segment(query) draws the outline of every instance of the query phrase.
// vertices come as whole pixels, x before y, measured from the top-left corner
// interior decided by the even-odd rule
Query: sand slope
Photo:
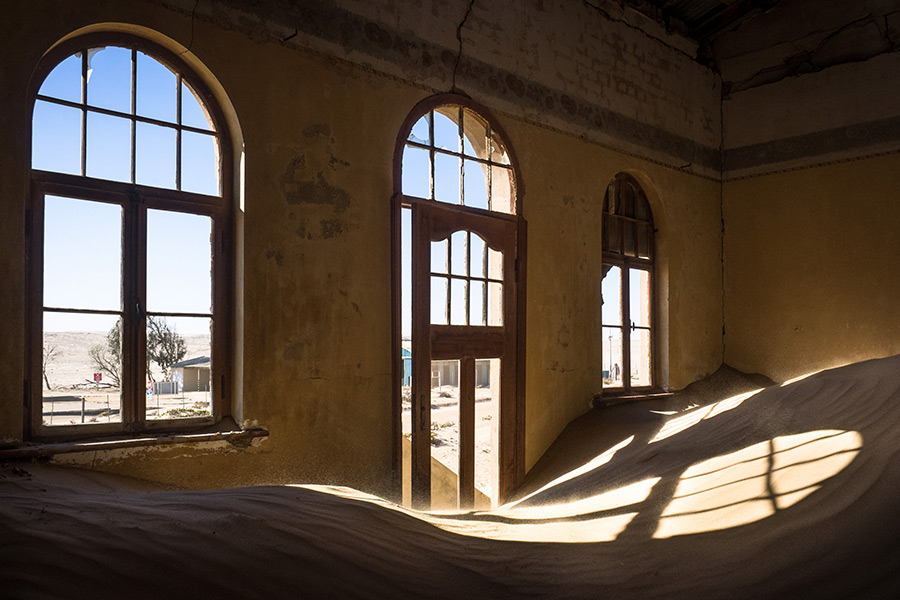
[[[663,416],[656,406],[629,405],[591,413],[585,419],[608,421],[596,439],[582,434],[593,426],[582,426],[581,464],[518,501],[490,513],[439,515],[408,512],[381,500],[349,489],[281,486],[205,491],[161,491],[139,482],[28,463],[4,466],[0,483],[0,598],[390,598],[413,597],[448,598],[900,598],[900,459],[900,356],[826,371],[791,384],[742,394],[706,406]]]

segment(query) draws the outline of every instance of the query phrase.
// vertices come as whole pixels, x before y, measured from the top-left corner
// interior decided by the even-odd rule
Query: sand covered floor
[[[0,598],[898,598],[900,592],[900,356],[829,370],[786,385],[747,390],[695,408],[683,399],[599,409],[572,424],[531,474],[524,498],[494,511],[456,514],[416,513],[350,489],[309,486],[272,486],[197,492],[162,490],[144,482],[26,462],[5,464],[0,473]]]

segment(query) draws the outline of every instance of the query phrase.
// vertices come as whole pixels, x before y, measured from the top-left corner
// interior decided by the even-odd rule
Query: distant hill
[[[93,380],[93,374],[96,370],[91,364],[89,353],[90,348],[99,344],[105,344],[107,334],[103,332],[47,332],[44,337],[45,345],[56,348],[56,355],[47,368],[50,384],[54,389],[63,388]],[[184,335],[187,351],[184,360],[200,356],[210,356],[209,335]],[[160,378],[158,370],[154,364],[154,377]],[[108,378],[105,373],[102,379],[107,382]]]

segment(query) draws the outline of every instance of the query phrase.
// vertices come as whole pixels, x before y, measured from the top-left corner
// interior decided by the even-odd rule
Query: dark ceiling
[[[702,45],[708,45],[717,35],[741,23],[745,19],[770,10],[779,0],[625,0],[635,9],[665,25],[668,30],[675,30],[697,41]]]

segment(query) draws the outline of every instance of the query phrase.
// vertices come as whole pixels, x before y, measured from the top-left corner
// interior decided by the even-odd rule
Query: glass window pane
[[[470,281],[470,291],[469,324],[475,326],[482,326],[486,325],[485,284],[481,281]]]
[[[136,183],[146,185],[171,189],[175,189],[176,163],[176,148],[177,140],[176,129],[138,122],[136,126]]]
[[[212,219],[208,216],[157,210],[147,210],[147,311],[159,312],[211,313],[212,296],[211,278],[212,256],[211,240],[212,230]]]
[[[497,451],[498,440],[500,384],[501,359],[483,359],[475,361],[475,381],[476,385],[475,396],[475,489],[485,496],[484,501],[494,500],[493,492],[498,489],[498,469],[499,463]],[[479,509],[479,495],[476,491],[475,507]],[[489,504],[482,508],[491,508]]]
[[[459,157],[437,153],[435,157],[434,193],[437,201],[455,204],[460,204],[460,161]]]
[[[44,96],[80,103],[82,99],[82,55],[80,52],[70,56],[58,64],[45,79],[38,93]]]
[[[460,279],[451,279],[451,312],[450,325],[467,325],[467,303],[468,299],[467,286],[467,281]]]
[[[435,147],[444,149],[459,153],[460,151],[460,133],[457,121],[459,113],[459,107],[455,105],[440,108],[434,111],[434,143]]]
[[[218,143],[216,138],[211,135],[182,131],[181,190],[210,195],[221,195],[219,181],[220,170]]]
[[[411,239],[412,223],[412,210],[408,208],[401,208],[401,259],[402,281],[401,285],[402,303],[402,338],[407,339],[411,338],[412,312],[411,308],[412,288],[412,243]]]
[[[467,248],[468,232],[464,231],[457,231],[452,234],[450,242],[451,254],[451,273],[455,275],[459,275],[463,276],[467,275]]]
[[[635,326],[642,327],[650,327],[650,321],[651,297],[650,290],[650,273],[645,270],[631,268],[629,271],[629,293],[630,309],[629,313],[630,319]]]
[[[486,124],[470,110],[464,108],[464,138],[463,151],[466,155],[484,159],[488,159],[488,145]]]
[[[431,424],[432,502],[431,509],[456,509],[458,505],[457,497],[459,465],[459,400],[460,396],[459,383],[459,360],[431,361]]]
[[[82,110],[38,100],[35,103],[33,116],[32,167],[36,169],[77,175],[81,174]]]
[[[183,82],[181,95],[182,107],[182,125],[212,131],[213,127],[200,99],[188,85]]]
[[[421,117],[413,126],[408,137],[408,140],[422,144],[430,144],[431,139],[428,118],[428,114]]]
[[[620,328],[602,327],[602,333],[603,377],[603,387],[622,387],[623,383],[622,366],[623,368],[622,351],[622,331]]]
[[[623,311],[621,289],[621,269],[617,266],[610,266],[606,265],[603,269],[608,269],[601,282],[602,314],[602,324],[607,325],[622,325]]]
[[[510,161],[508,153],[505,146],[502,141],[498,139],[495,135],[492,135],[491,144],[492,151],[491,154],[491,161],[497,163],[505,165],[509,165]]]
[[[44,426],[121,422],[121,398],[122,354],[119,315],[76,314],[45,311],[43,320],[42,377],[43,381],[42,418]]]
[[[164,65],[155,59],[141,52],[137,52],[136,79],[137,92],[136,105],[138,115],[172,123],[177,123],[177,86],[176,75]]]
[[[470,276],[475,277],[485,277],[486,247],[485,241],[479,235],[472,233],[470,236]]]
[[[490,248],[488,248],[488,277],[497,280],[503,280],[503,253]]]
[[[89,111],[87,115],[87,176],[103,179],[125,182],[131,182],[131,121],[125,118],[110,116],[103,114]]]
[[[492,166],[491,193],[491,210],[510,214],[515,213],[515,209],[512,174],[511,169],[506,167]]]
[[[448,241],[447,239],[431,243],[431,271],[434,273],[440,273],[445,274],[449,273],[448,258],[447,248],[448,246]]]
[[[650,330],[638,328],[631,331],[630,340],[631,380],[631,386],[635,387],[651,385],[651,369],[650,365],[651,349],[651,341]]]
[[[637,226],[638,230],[638,257],[646,259],[651,259],[652,226],[648,225],[640,224]]]
[[[438,325],[448,325],[447,307],[449,280],[443,277],[431,276],[431,324]]]
[[[93,106],[131,114],[131,50],[119,47],[104,47],[88,49],[87,58],[88,62],[87,85],[87,104]]]
[[[52,196],[46,196],[44,207],[44,307],[104,310],[121,310],[121,284],[122,210],[119,205]]]
[[[484,209],[488,209],[487,192],[487,182],[485,176],[487,166],[481,163],[469,160],[464,160],[464,197],[465,205],[476,208]]]
[[[148,316],[147,339],[147,353],[149,370],[146,376],[146,419],[172,419],[198,417],[208,417],[212,415],[211,341],[211,320],[207,318],[181,317]]]
[[[404,195],[422,198],[431,198],[430,185],[431,171],[429,151],[407,145],[404,149],[402,167],[402,191]]]
[[[488,285],[488,326],[503,326],[503,285],[499,283],[491,282]]]

